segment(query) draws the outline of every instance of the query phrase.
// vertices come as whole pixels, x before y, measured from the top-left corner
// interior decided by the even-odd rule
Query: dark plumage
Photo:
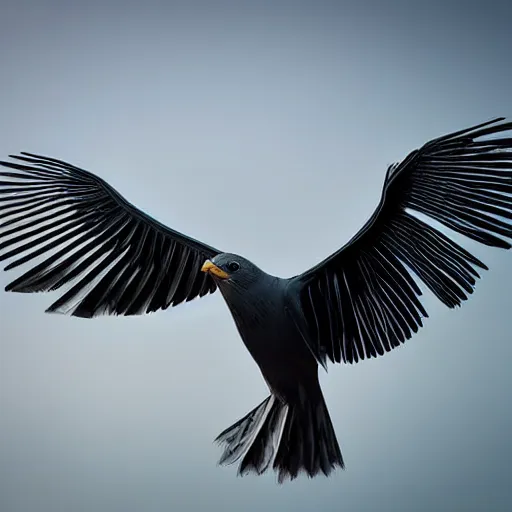
[[[381,201],[369,221],[345,246],[305,273],[286,280],[269,275],[244,258],[217,250],[164,226],[135,208],[101,178],[60,160],[24,153],[13,162],[0,162],[6,169],[0,173],[0,261],[10,259],[7,271],[41,257],[45,258],[8,285],[5,290],[25,293],[57,290],[65,286],[67,290],[46,310],[89,318],[102,314],[133,315],[149,313],[220,290],[230,310],[242,338],[269,386],[271,396],[216,438],[224,447],[221,463],[240,461],[239,471],[261,473],[273,466],[281,481],[304,470],[310,477],[345,466],[318,381],[318,366],[333,362],[354,362],[389,352],[417,332],[427,314],[420,300],[421,292],[414,278],[421,280],[448,308],[458,306],[473,292],[480,270],[488,267],[447,236],[412,213],[416,211],[471,239],[492,247],[510,249],[512,209],[512,137],[512,124],[501,118],[432,140],[387,171]]]

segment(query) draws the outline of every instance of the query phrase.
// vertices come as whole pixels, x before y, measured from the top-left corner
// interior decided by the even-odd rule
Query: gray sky
[[[430,139],[500,115],[512,115],[510,2],[464,2],[465,8],[445,2],[204,1],[164,2],[67,2],[3,0],[0,39],[0,156],[27,150],[63,159],[101,175],[136,205],[168,225],[226,251],[243,254],[270,273],[288,276],[305,270],[345,243],[361,226],[376,206],[387,166]],[[279,488],[273,474],[236,478],[236,467],[216,467],[220,451],[211,440],[268,395],[263,379],[240,340],[220,294],[146,317],[85,320],[43,313],[57,295],[0,294],[0,508],[1,512],[92,511],[154,512],[166,510],[309,511],[509,510],[512,505],[510,462],[512,454],[510,299],[512,253],[467,245],[492,268],[479,283],[475,295],[458,311],[449,311],[427,296],[430,317],[424,330],[391,355],[352,366],[333,366],[320,378],[348,469],[327,479],[298,479]],[[1,273],[2,288],[17,274]]]

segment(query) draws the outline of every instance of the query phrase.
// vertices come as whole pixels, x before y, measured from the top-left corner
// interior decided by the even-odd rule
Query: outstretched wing
[[[216,287],[211,277],[200,270],[204,260],[221,252],[160,224],[133,206],[105,181],[91,173],[59,160],[23,152],[22,156],[11,156],[20,162],[0,162],[7,170],[0,170],[0,261],[17,258],[4,268],[10,270],[42,256],[46,258],[7,286],[6,291],[31,293],[56,290],[66,285],[68,289],[47,311],[88,318],[103,314],[110,315],[134,315],[154,312],[215,291]]]
[[[411,337],[422,325],[422,318],[428,316],[419,299],[421,292],[412,275],[417,276],[448,308],[459,306],[472,293],[479,275],[476,269],[488,269],[484,264],[447,236],[409,212],[414,211],[424,214],[454,231],[488,246],[510,249],[511,245],[505,239],[512,237],[512,139],[502,132],[512,131],[512,124],[501,118],[429,141],[420,149],[410,153],[404,161],[388,169],[380,203],[366,225],[341,249],[310,270],[294,279],[300,291],[300,306],[308,331],[308,343],[319,361],[325,364],[327,356],[332,362],[352,362],[384,354]]]

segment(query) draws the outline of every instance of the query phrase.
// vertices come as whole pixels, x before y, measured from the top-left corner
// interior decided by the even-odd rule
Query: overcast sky
[[[501,115],[512,116],[511,2],[451,2],[311,1],[95,2],[3,0],[1,9],[0,52],[0,157],[26,150],[64,159],[99,174],[136,205],[163,222],[220,249],[243,254],[270,273],[287,277],[307,269],[341,246],[362,226],[377,204],[387,166],[430,139]],[[236,467],[217,467],[220,451],[211,440],[267,396],[265,383],[243,345],[220,293],[147,317],[85,320],[43,313],[57,295],[0,294],[0,511],[5,512],[155,512],[167,510],[284,511],[396,511],[511,510],[512,502],[510,461],[512,454],[510,303],[512,253],[469,245],[491,268],[479,283],[475,295],[455,312],[426,297],[430,317],[424,330],[391,355],[352,366],[333,366],[320,378],[347,467],[328,478],[300,478],[279,488],[274,474],[236,478]],[[1,272],[1,288],[19,274]]]

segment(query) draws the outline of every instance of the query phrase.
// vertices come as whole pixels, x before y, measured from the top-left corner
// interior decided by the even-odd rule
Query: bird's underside
[[[282,290],[261,286],[268,275],[243,258],[221,251],[165,226],[136,208],[100,177],[60,160],[28,153],[0,163],[5,168],[0,171],[0,261],[8,261],[5,271],[26,267],[25,271],[6,286],[7,291],[27,293],[61,291],[60,295],[47,310],[87,318],[103,315],[139,315],[158,311],[214,292],[220,286],[232,314],[244,301],[243,315],[250,317],[260,306],[258,300],[249,300],[250,292],[258,283],[264,294],[286,293],[286,309],[270,313],[284,316],[282,321],[291,323],[316,364],[354,362],[383,354],[407,341],[422,325],[422,319],[428,316],[421,299],[420,281],[444,304],[453,309],[469,297],[486,265],[445,233],[454,232],[487,246],[509,249],[512,236],[512,123],[500,118],[431,140],[388,169],[379,204],[370,219],[347,244],[314,267],[290,279]],[[273,466],[281,478],[294,477],[302,470],[313,476],[320,472],[327,474],[343,462],[323,399],[315,390],[304,400],[281,402],[273,395],[218,437],[225,445],[224,462],[242,461],[240,470],[262,472]],[[442,232],[427,220],[442,224],[448,231]],[[301,373],[296,374],[300,388]]]

